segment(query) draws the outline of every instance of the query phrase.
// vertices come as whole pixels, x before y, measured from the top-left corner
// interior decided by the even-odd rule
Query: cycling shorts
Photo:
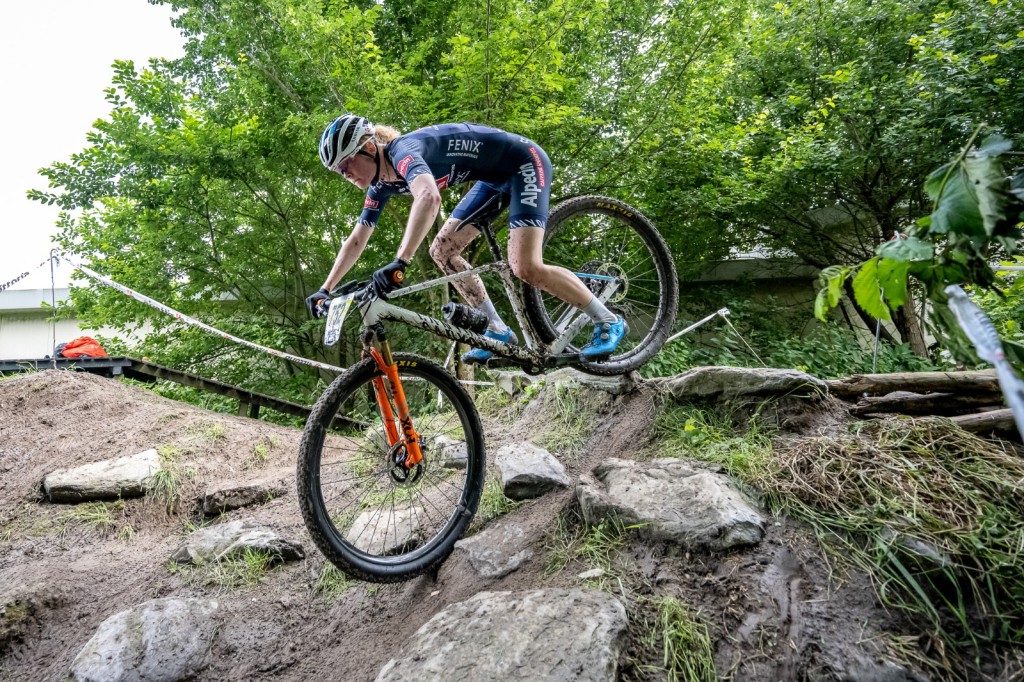
[[[506,205],[509,209],[509,229],[528,227],[544,228],[547,222],[552,172],[549,158],[540,146],[524,138],[509,134],[515,140],[506,153],[507,165],[515,169],[514,174],[503,182],[491,182],[479,181],[475,184],[452,212],[451,217],[458,220],[469,218],[472,224],[489,224]],[[495,195],[500,195],[500,199],[487,204]]]

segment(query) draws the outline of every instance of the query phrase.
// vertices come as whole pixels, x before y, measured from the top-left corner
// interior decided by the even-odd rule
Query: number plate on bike
[[[327,318],[324,336],[324,344],[327,346],[332,346],[336,344],[340,337],[341,330],[346,316],[353,302],[353,296],[343,296],[332,300]]]

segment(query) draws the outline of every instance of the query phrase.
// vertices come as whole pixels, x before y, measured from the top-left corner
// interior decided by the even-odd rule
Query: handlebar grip
[[[316,316],[318,319],[321,318],[327,317],[332,299],[326,298],[318,301],[315,307]]]

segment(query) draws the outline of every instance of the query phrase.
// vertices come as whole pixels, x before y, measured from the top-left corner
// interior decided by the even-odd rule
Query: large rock
[[[730,367],[697,367],[676,376],[651,379],[650,383],[678,400],[725,398],[765,395],[789,395],[814,398],[825,396],[828,392],[827,383],[801,371],[785,369]]]
[[[504,494],[511,500],[523,500],[538,497],[557,487],[568,487],[571,482],[562,464],[545,449],[526,442],[504,445],[495,453],[495,462],[501,471]]]
[[[515,397],[524,391],[526,387],[541,380],[541,377],[529,375],[521,371],[492,371],[491,374],[496,386],[506,393],[510,396]]]
[[[528,545],[529,538],[523,528],[506,517],[494,525],[477,534],[458,541],[455,546],[456,551],[464,552],[473,568],[481,577],[494,579],[508,574],[517,569],[534,555]]]
[[[624,374],[609,376],[598,376],[585,373],[572,368],[562,368],[545,376],[545,382],[551,386],[566,383],[575,383],[593,389],[614,395],[623,395],[632,392],[638,384],[639,375],[633,372]]]
[[[617,678],[618,662],[626,638],[627,621],[625,609],[617,599],[603,592],[575,589],[552,589],[521,592],[481,592],[466,601],[451,605],[424,624],[398,651],[395,658],[384,666],[377,677],[377,682],[478,682],[482,680],[566,681],[611,682]]]
[[[466,469],[468,466],[468,446],[466,442],[462,440],[456,440],[445,435],[440,435],[435,437],[433,441],[434,455],[436,461],[438,461],[443,468],[458,469]]]
[[[142,496],[145,492],[145,481],[161,468],[159,455],[154,448],[134,455],[96,462],[72,469],[54,471],[45,477],[43,483],[44,490],[50,502],[69,502],[74,503],[92,500],[124,498]]]
[[[374,508],[363,513],[355,520],[347,534],[347,540],[361,550],[374,555],[396,554],[410,547],[420,539],[423,519],[431,518],[421,505],[390,509],[386,507]]]
[[[586,521],[593,526],[607,518],[615,519],[626,525],[638,525],[640,533],[659,541],[675,542],[686,547],[719,550],[737,546],[756,544],[763,536],[764,520],[758,511],[733,485],[727,476],[677,459],[661,459],[650,462],[638,462],[612,458],[597,466],[591,474],[582,475],[576,491]]]
[[[73,661],[69,677],[77,682],[173,682],[192,678],[206,666],[209,651],[216,632],[217,624],[214,618],[218,606],[216,601],[197,599],[156,599],[118,613],[105,620]]]
[[[265,552],[280,560],[286,561],[304,559],[304,553],[301,545],[281,538],[270,529],[248,520],[239,520],[203,528],[189,535],[171,557],[173,561],[184,564],[193,564],[215,562],[244,555],[247,550]]]

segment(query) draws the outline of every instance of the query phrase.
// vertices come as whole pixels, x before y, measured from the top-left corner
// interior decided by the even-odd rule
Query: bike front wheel
[[[605,304],[611,311],[624,317],[629,326],[629,332],[612,356],[597,362],[580,361],[573,366],[588,373],[604,375],[620,374],[637,369],[658,352],[670,334],[677,312],[679,292],[675,266],[667,245],[652,223],[636,209],[620,201],[600,196],[581,196],[560,203],[551,211],[544,239],[544,259],[547,264],[561,266],[576,274],[596,296],[608,280],[616,280],[617,288]],[[528,320],[543,342],[552,343],[560,334],[560,330],[572,316],[583,314],[556,297],[524,283],[523,294]],[[592,326],[589,322],[571,340],[564,352],[576,352],[590,340]]]
[[[482,427],[472,399],[450,374],[430,360],[412,354],[394,354],[414,429],[419,433],[423,461],[411,469],[403,465],[404,445],[388,446],[389,419],[384,417],[373,386],[382,386],[393,413],[397,414],[392,387],[372,359],[363,360],[338,377],[318,400],[306,424],[300,446],[297,475],[300,504],[306,527],[320,551],[346,574],[371,582],[400,582],[436,568],[452,553],[455,543],[466,530],[479,504],[484,482],[485,454]],[[341,429],[330,430],[337,417],[345,421]]]

